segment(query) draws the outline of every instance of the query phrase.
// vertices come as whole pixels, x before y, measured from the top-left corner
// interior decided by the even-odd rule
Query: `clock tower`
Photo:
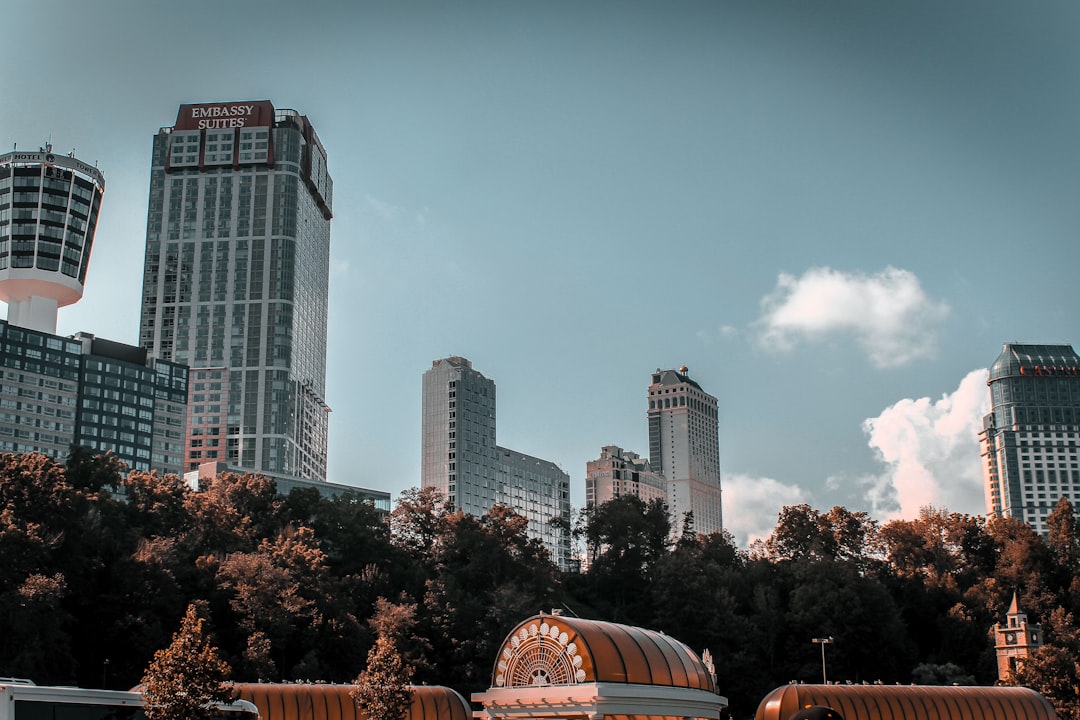
[[[1043,644],[1040,624],[1029,624],[1025,613],[1019,609],[1015,591],[1005,621],[995,626],[995,647],[997,658],[999,681],[1004,682],[1011,678],[1015,670],[1018,659],[1026,658]]]

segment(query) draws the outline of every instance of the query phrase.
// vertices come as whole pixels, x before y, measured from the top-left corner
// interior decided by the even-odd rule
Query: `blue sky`
[[[925,503],[973,514],[984,512],[976,431],[988,401],[984,372],[1006,341],[1080,341],[1076,279],[1080,261],[1080,6],[1072,0],[697,2],[186,2],[182,3],[13,1],[5,4],[5,41],[0,47],[0,140],[30,148],[46,142],[100,167],[109,183],[84,300],[60,312],[58,328],[136,344],[151,144],[156,128],[173,124],[179,103],[262,99],[308,114],[327,149],[335,185],[327,400],[331,407],[330,480],[397,492],[419,483],[420,377],[435,358],[462,354],[498,385],[498,443],[555,461],[571,475],[575,505],[582,505],[585,463],[610,443],[647,455],[646,390],[653,369],[682,366],[719,400],[725,523],[741,543],[770,531],[782,504],[845,505],[884,519],[914,516]]]

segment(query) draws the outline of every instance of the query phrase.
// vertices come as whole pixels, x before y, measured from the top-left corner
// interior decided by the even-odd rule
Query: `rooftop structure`
[[[58,308],[78,301],[82,295],[105,185],[104,177],[98,169],[76,159],[73,154],[61,155],[53,153],[51,144],[37,152],[15,151],[0,155],[0,299],[8,304],[8,322],[13,325],[55,334]]]

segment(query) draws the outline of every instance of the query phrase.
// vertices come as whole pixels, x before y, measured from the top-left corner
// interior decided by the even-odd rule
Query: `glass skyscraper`
[[[139,343],[156,357],[191,366],[191,379],[184,470],[195,470],[201,463],[221,461],[233,468],[325,480],[329,408],[324,401],[332,185],[325,151],[307,117],[292,110],[276,109],[269,101],[181,104],[174,126],[162,128],[154,138],[147,226]]]
[[[422,451],[421,486],[437,488],[455,509],[480,517],[497,504],[509,507],[528,519],[528,536],[542,542],[559,568],[569,569],[571,561],[570,538],[567,529],[570,523],[569,476],[554,463],[496,445],[496,389],[494,381],[475,370],[467,358],[455,356],[434,361],[422,377]],[[553,525],[551,519],[556,517],[561,523]]]
[[[1062,496],[1067,497],[1076,509],[1080,506],[1080,358],[1071,345],[1038,345],[1007,343],[990,369],[988,383],[991,395],[991,412],[984,417],[981,439],[987,517],[1012,517],[1022,520],[1042,535],[1048,534],[1046,519]]]

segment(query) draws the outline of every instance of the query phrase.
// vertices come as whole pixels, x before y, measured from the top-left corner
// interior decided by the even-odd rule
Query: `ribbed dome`
[[[699,656],[686,645],[659,632],[614,623],[559,616],[538,615],[523,621],[507,636],[493,672],[493,687],[517,687],[605,682],[681,687],[716,692],[715,682],[709,670]]]
[[[908,720],[912,718],[934,718],[939,720],[989,718],[996,720],[1054,720],[1058,717],[1047,700],[1030,689],[1018,687],[845,685],[788,685],[775,689],[764,698],[757,709],[755,720],[789,720],[798,710],[811,706],[825,706],[837,711],[848,720]]]
[[[258,707],[261,720],[366,720],[366,715],[357,705],[350,694],[353,686],[336,684],[299,684],[248,683],[234,685],[241,699],[250,701]],[[471,720],[472,711],[466,700],[454,690],[440,686],[413,686],[412,702],[405,720]]]
[[[1041,374],[1046,373],[1077,375],[1080,371],[1080,357],[1070,345],[1031,345],[1006,343],[1002,351],[989,370],[989,382],[1012,376]]]

